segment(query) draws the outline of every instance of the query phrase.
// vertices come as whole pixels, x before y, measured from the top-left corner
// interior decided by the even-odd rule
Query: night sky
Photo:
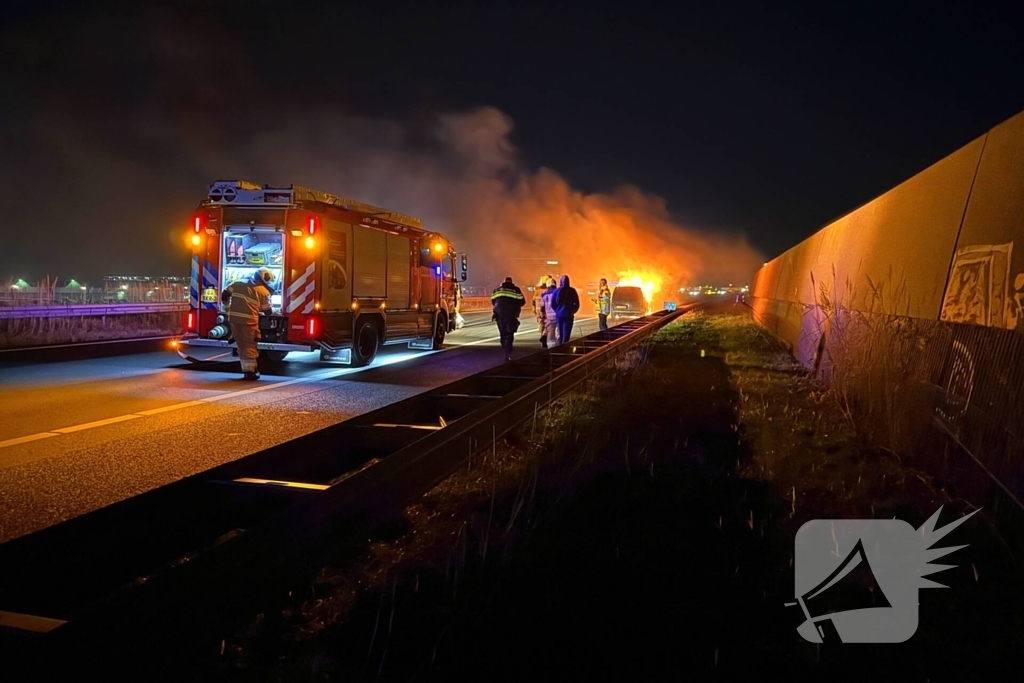
[[[504,157],[484,169],[490,179],[551,169],[582,193],[611,193],[624,184],[664,199],[674,222],[704,234],[744,235],[758,257],[773,257],[847,211],[887,190],[1024,108],[1024,51],[1013,15],[976,4],[816,3],[813,9],[767,11],[718,2],[716,8],[626,3],[511,3],[502,9],[480,9],[476,3],[275,3],[250,0],[138,7],[131,3],[17,3],[2,18],[1,176],[5,247],[0,250],[0,283],[11,277],[187,274],[187,254],[177,237],[210,180],[240,175],[256,182],[309,184],[328,191],[355,194],[329,183],[345,181],[365,200],[417,215],[445,217],[447,201],[424,199],[429,190],[403,193],[402,183],[441,177],[464,184],[476,171],[450,152],[472,140],[474,165],[506,143],[472,129],[454,142],[438,143],[437,118],[491,107],[510,122]],[[375,179],[363,184],[350,168],[332,177],[323,159],[345,155]],[[372,171],[386,157],[390,171]]]

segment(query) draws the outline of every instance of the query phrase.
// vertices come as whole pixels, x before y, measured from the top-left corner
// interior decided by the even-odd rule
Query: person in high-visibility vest
[[[599,330],[608,330],[607,318],[610,313],[611,292],[606,279],[602,277],[599,282],[599,289],[597,298],[594,300],[596,304],[596,310],[599,321]]]
[[[222,303],[226,308],[226,317],[236,344],[244,380],[254,381],[260,378],[257,369],[258,348],[257,343],[260,338],[259,319],[261,313],[269,313],[271,309],[270,298],[271,294],[269,286],[274,280],[274,274],[267,268],[261,268],[252,275],[249,281],[237,281],[226,287],[221,296]]]

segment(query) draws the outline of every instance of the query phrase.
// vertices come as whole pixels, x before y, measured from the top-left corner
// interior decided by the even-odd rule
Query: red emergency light
[[[307,335],[311,338],[315,338],[319,328],[318,322],[316,317],[308,317],[306,324],[306,331]]]
[[[191,239],[191,244],[195,247],[199,247],[201,243],[202,239],[200,236],[205,227],[206,221],[204,214],[194,214],[192,221],[192,229],[193,233]]]
[[[312,236],[319,232],[320,226],[320,217],[315,215],[310,215],[308,223],[308,234]]]
[[[189,311],[187,315],[186,322],[186,329],[190,331],[195,331],[195,311]]]

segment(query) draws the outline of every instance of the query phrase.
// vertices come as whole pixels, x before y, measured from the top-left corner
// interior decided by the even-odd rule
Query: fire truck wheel
[[[433,349],[439,349],[443,346],[447,330],[447,318],[443,315],[439,315],[437,319],[433,340]]]
[[[266,360],[272,363],[279,363],[285,360],[288,354],[288,351],[265,350],[260,353],[266,358]]]
[[[368,365],[373,361],[379,346],[379,331],[373,320],[363,320],[358,325],[353,342],[351,366],[360,367]]]

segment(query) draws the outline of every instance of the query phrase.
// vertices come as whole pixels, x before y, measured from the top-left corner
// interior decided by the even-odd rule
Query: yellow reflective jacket
[[[228,286],[222,294],[221,299],[227,310],[227,317],[229,321],[257,322],[261,311],[270,312],[271,308],[270,301],[270,291],[265,285],[255,285],[242,281],[237,281]]]
[[[600,288],[597,299],[595,299],[597,313],[601,315],[608,315],[610,312],[611,290],[606,286]]]

